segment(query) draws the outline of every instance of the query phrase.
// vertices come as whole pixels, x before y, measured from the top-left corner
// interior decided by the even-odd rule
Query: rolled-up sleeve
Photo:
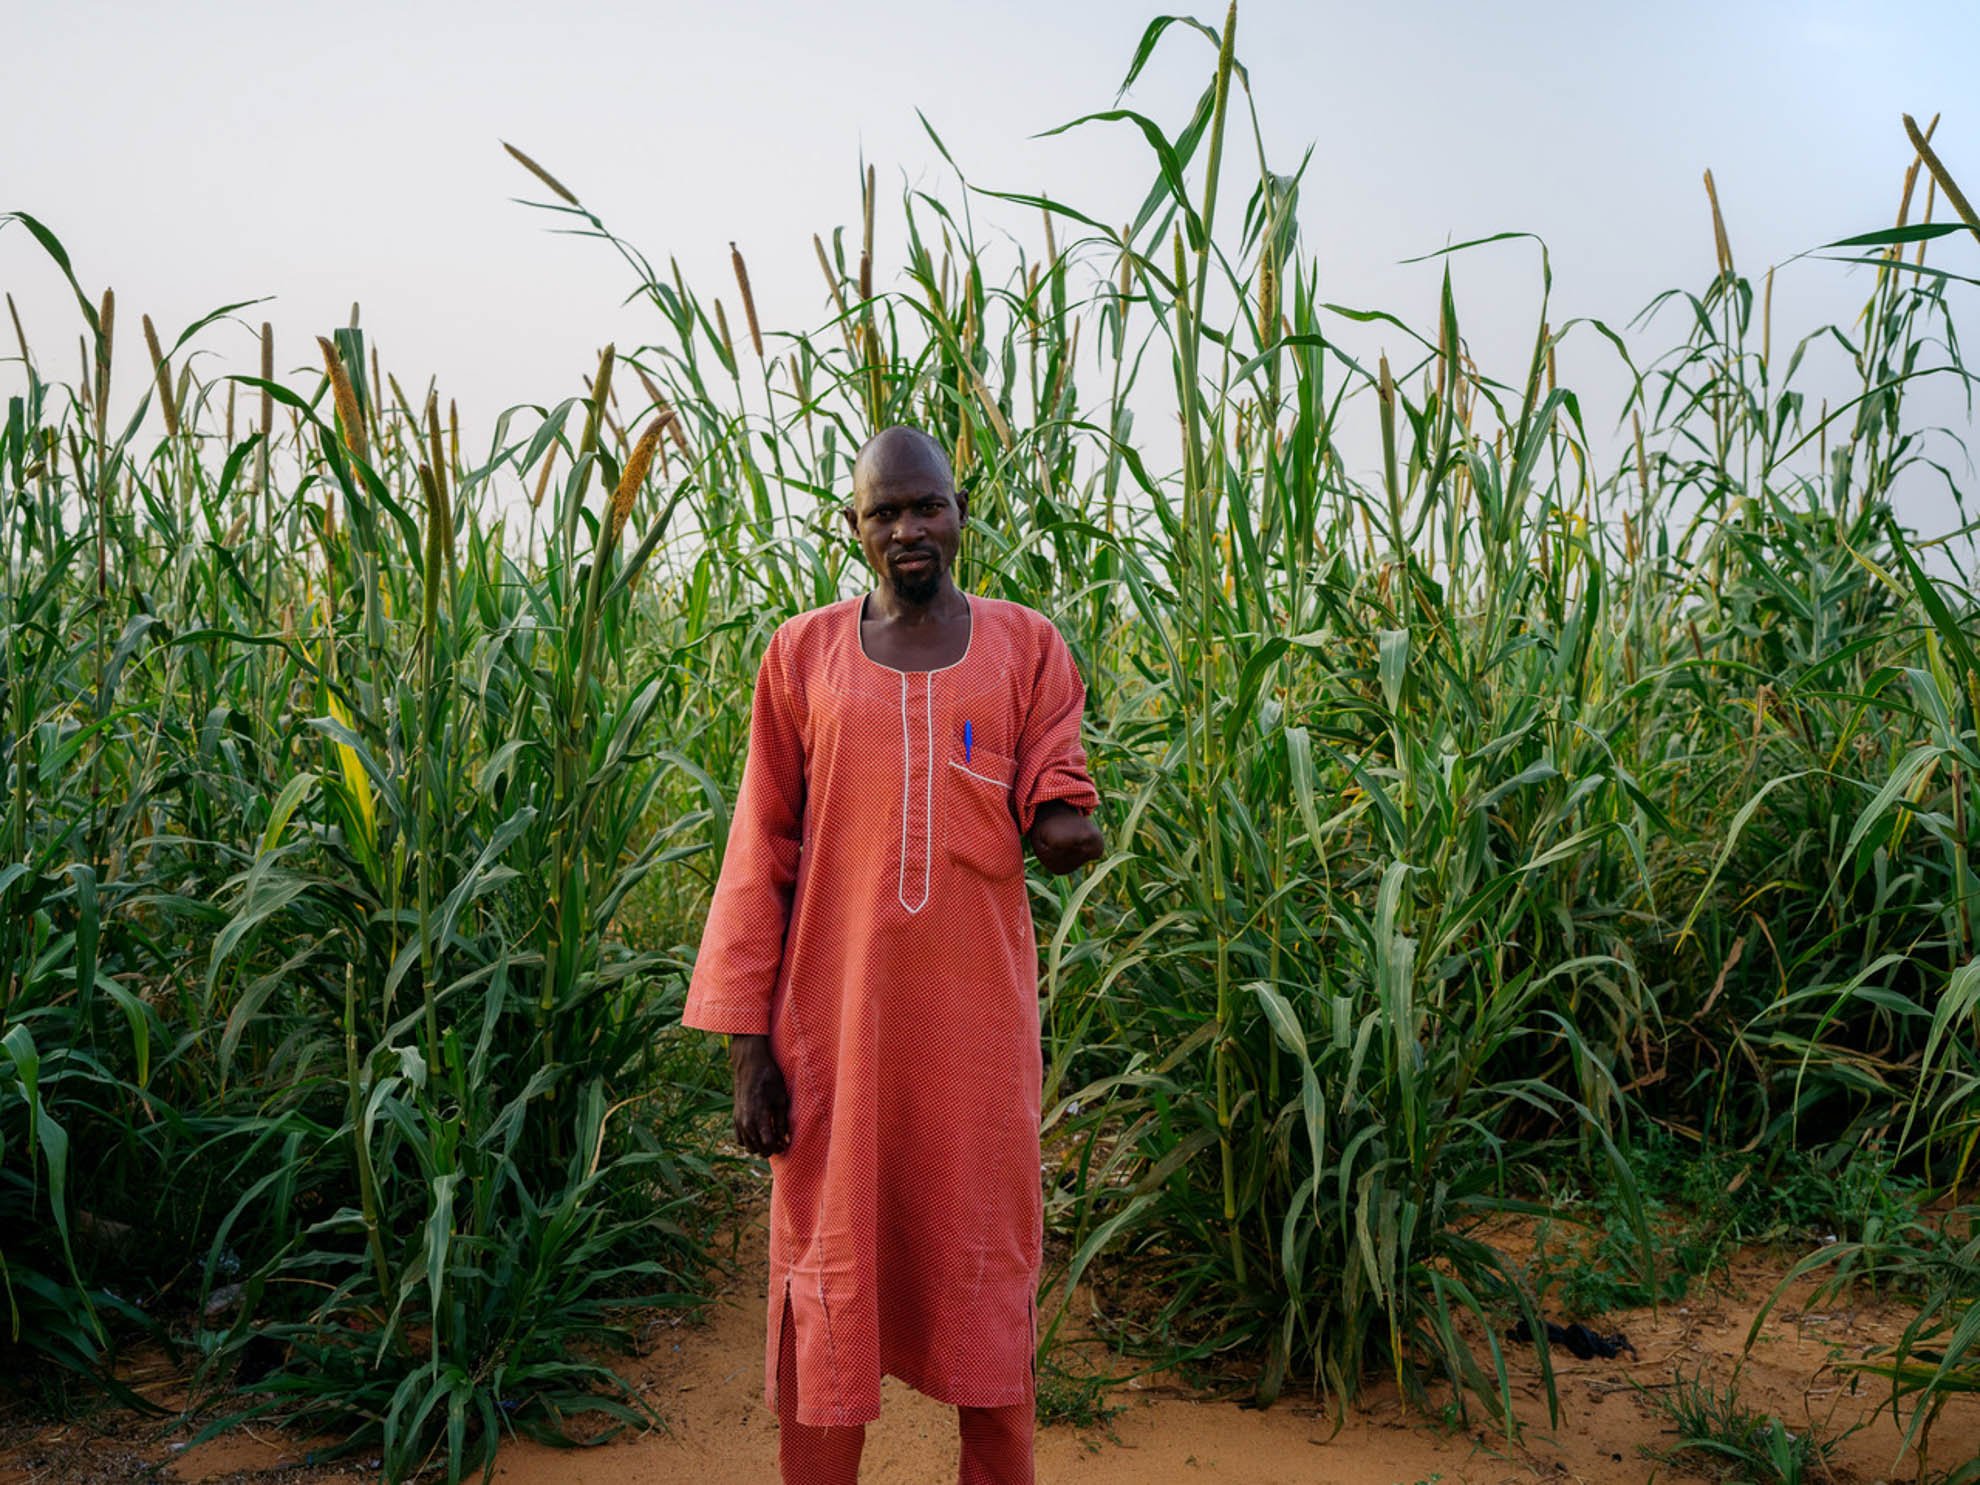
[[[1040,805],[1059,800],[1089,814],[1100,800],[1089,774],[1080,735],[1086,690],[1063,638],[1049,621],[1040,621],[1029,709],[1019,738],[1015,792],[1020,833],[1030,832]]]
[[[805,791],[805,759],[799,720],[801,704],[781,628],[772,638],[759,668],[754,692],[747,756],[722,863],[681,1019],[684,1026],[727,1034],[767,1034],[771,1004],[780,970],[802,839]]]

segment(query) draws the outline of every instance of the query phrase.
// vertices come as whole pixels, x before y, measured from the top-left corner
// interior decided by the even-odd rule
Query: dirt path
[[[1779,1271],[1753,1262],[1737,1267],[1722,1289],[1682,1305],[1620,1318],[1639,1355],[1613,1362],[1557,1359],[1563,1422],[1550,1430],[1531,1351],[1513,1348],[1528,1435],[1514,1448],[1487,1432],[1445,1432],[1380,1390],[1333,1435],[1330,1418],[1309,1400],[1290,1395],[1268,1411],[1194,1398],[1177,1388],[1125,1385],[1108,1396],[1120,1411],[1102,1428],[1045,1428],[1036,1445],[1040,1485],[1138,1485],[1217,1480],[1259,1485],[1484,1485],[1537,1479],[1600,1482],[1682,1481],[1706,1477],[1646,1460],[1640,1448],[1670,1443],[1667,1424],[1630,1382],[1657,1389],[1702,1364],[1721,1382],[1736,1363],[1753,1315]],[[521,1442],[503,1450],[495,1478],[508,1485],[627,1485],[674,1481],[703,1485],[765,1485],[775,1479],[775,1424],[761,1400],[764,1299],[752,1286],[722,1297],[703,1326],[654,1321],[630,1373],[670,1428],[575,1453]],[[368,1474],[310,1467],[304,1447],[269,1430],[231,1436],[189,1451],[173,1450],[169,1440],[67,1426],[16,1439],[0,1456],[0,1482],[127,1480],[145,1462],[164,1465],[157,1478],[181,1482],[357,1482]],[[1741,1403],[1833,1437],[1866,1417],[1879,1397],[1868,1380],[1857,1393],[1826,1366],[1834,1349],[1856,1355],[1902,1328],[1903,1311],[1875,1306],[1804,1313],[1791,1302],[1778,1311],[1740,1375]],[[888,1379],[881,1421],[869,1426],[862,1480],[872,1485],[942,1485],[957,1468],[953,1412]],[[1857,1482],[1914,1478],[1914,1459],[1894,1473],[1899,1437],[1887,1410],[1837,1448],[1837,1478]],[[1980,1398],[1949,1406],[1930,1440],[1933,1473],[1980,1454]],[[745,1236],[741,1274],[762,1272],[763,1230],[755,1224]]]

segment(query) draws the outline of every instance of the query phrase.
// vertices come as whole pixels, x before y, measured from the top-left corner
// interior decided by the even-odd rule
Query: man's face
[[[873,469],[861,471],[846,515],[871,567],[900,599],[922,606],[933,601],[953,563],[967,511],[966,498],[954,493],[947,473],[936,460],[925,456],[879,460]]]

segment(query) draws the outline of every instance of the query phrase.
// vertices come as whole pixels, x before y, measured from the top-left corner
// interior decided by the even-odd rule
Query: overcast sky
[[[409,389],[432,373],[482,436],[500,407],[570,395],[602,344],[656,338],[644,312],[620,307],[632,280],[601,245],[556,235],[510,198],[544,194],[499,148],[505,138],[529,151],[655,261],[677,256],[692,282],[732,298],[728,242],[747,254],[767,323],[813,325],[823,311],[810,233],[856,223],[861,156],[879,166],[885,198],[912,182],[954,193],[914,111],[923,109],[975,183],[1059,195],[1110,221],[1130,215],[1150,176],[1145,147],[1122,126],[1033,138],[1074,115],[1109,106],[1143,24],[1163,6],[1076,0],[934,3],[519,4],[45,3],[5,0],[6,149],[0,208],[31,211],[64,238],[86,288],[116,287],[127,354],[144,311],[168,333],[222,302],[268,294],[283,367],[312,363],[312,340],[361,300],[365,327]],[[1955,169],[1980,186],[1980,106],[1972,87],[1980,7],[1970,3],[1348,4],[1245,0],[1239,35],[1276,167],[1314,142],[1301,219],[1330,299],[1382,307],[1432,327],[1439,269],[1399,259],[1510,227],[1540,233],[1554,254],[1557,322],[1575,313],[1626,321],[1659,289],[1708,281],[1713,249],[1700,172],[1713,168],[1740,265],[1750,273],[1835,237],[1889,223],[1908,154],[1898,116],[1947,110],[1935,142]],[[1531,250],[1502,246],[1459,264],[1460,305],[1471,340],[1513,375],[1531,336],[1537,279]],[[45,369],[72,378],[77,310],[31,238],[0,231],[0,283],[14,294]],[[1867,288],[1841,268],[1804,261],[1776,286],[1776,343],[1804,323],[1851,315]],[[1173,126],[1201,90],[1213,58],[1206,44],[1175,40],[1128,100]],[[250,331],[219,326],[203,342],[250,370]],[[1608,384],[1570,355],[1562,376]],[[899,266],[882,241],[881,280]],[[142,390],[126,373],[118,403]]]

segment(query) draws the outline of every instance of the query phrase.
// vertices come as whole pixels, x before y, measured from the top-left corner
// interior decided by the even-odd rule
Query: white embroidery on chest
[[[932,692],[932,675],[924,675],[925,706],[924,729],[924,816],[921,833],[922,879],[918,901],[908,901],[909,857],[908,853],[913,753],[909,721],[908,672],[901,672],[901,712],[903,743],[902,766],[903,792],[902,811],[902,842],[896,897],[909,914],[916,914],[927,906],[931,889],[932,855],[934,748]]]

